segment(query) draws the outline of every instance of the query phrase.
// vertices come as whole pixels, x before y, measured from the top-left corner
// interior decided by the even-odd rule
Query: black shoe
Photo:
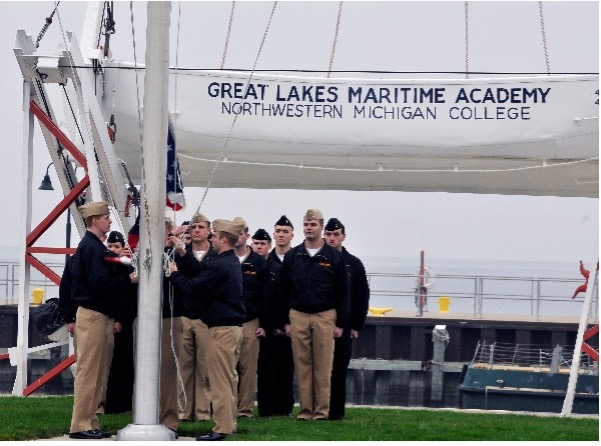
[[[78,439],[101,439],[103,438],[101,432],[98,430],[89,430],[87,431],[83,431],[79,432],[69,433],[69,438]]]
[[[112,436],[113,435],[109,432],[103,431],[99,429],[94,429],[94,432],[101,433],[99,434],[103,437],[101,438],[111,438]]]
[[[196,437],[196,441],[219,441],[227,439],[225,438],[229,435],[216,432],[211,432],[204,435],[200,435]]]
[[[178,439],[177,430],[169,428],[175,435],[175,439],[177,440]]]

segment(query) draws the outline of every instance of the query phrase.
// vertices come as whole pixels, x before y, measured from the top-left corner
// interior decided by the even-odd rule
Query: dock
[[[354,341],[352,358],[347,378],[348,404],[363,405],[405,407],[460,408],[461,404],[458,386],[464,364],[471,362],[478,342],[492,343],[496,342],[550,348],[560,345],[574,348],[580,319],[572,316],[533,316],[498,314],[487,314],[477,318],[470,313],[455,313],[425,312],[422,317],[415,317],[415,312],[393,310],[381,316],[369,316],[359,338]],[[0,305],[0,354],[16,344],[17,322],[17,305]],[[64,359],[65,348],[58,347],[30,359],[29,384]],[[73,390],[73,378],[67,370],[37,392],[41,394],[70,394]],[[11,393],[16,370],[4,359],[0,364],[0,393]],[[433,340],[433,331],[436,326],[443,326],[448,334],[448,343],[442,348],[442,362],[435,361],[435,344]],[[46,338],[30,325],[30,347],[47,343]],[[598,335],[588,343],[598,350]],[[440,380],[432,378],[438,373]]]

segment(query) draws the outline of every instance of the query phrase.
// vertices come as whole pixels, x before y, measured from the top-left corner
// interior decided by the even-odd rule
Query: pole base
[[[116,441],[175,441],[175,433],[163,425],[148,425],[130,424],[117,432]]]

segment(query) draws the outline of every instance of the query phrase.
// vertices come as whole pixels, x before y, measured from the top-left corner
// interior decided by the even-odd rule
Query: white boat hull
[[[217,160],[221,160],[211,181],[211,187],[424,191],[598,197],[598,76],[571,76],[454,80],[331,79],[227,72],[173,69],[170,78],[170,103],[184,185],[207,187]],[[117,129],[115,147],[117,156],[125,161],[133,178],[139,182],[141,153],[136,93],[136,72],[142,102],[144,69],[133,70],[131,64],[110,61],[105,70],[105,89],[102,106],[107,119],[113,112]]]

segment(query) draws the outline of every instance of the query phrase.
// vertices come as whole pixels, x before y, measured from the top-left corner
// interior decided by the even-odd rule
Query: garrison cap
[[[125,242],[124,237],[122,233],[117,231],[111,231],[108,236],[107,239],[107,243],[120,243],[124,246],[125,246]]]
[[[337,218],[330,218],[327,223],[325,227],[325,231],[334,231],[340,229],[342,230],[342,233],[344,233],[345,227]]]
[[[261,228],[259,228],[252,237],[253,240],[262,240],[266,241],[271,242],[271,237],[265,229]]]
[[[294,228],[292,222],[284,215],[282,215],[278,221],[273,225],[276,226],[290,226],[293,230]]]
[[[78,210],[84,219],[92,216],[101,215],[108,215],[110,214],[109,210],[108,203],[103,201],[97,202],[90,202],[78,207]]]
[[[232,220],[235,222],[242,224],[245,232],[248,232],[248,227],[249,229],[247,222],[241,217],[236,217]]]
[[[310,209],[305,213],[303,221],[318,220],[323,220],[323,216],[322,212],[318,209]]]
[[[203,222],[207,222],[210,226],[210,220],[203,214],[199,212],[200,213],[196,213],[189,222],[186,223],[192,225],[194,225],[192,224]]]
[[[243,224],[238,221],[232,221],[219,219],[213,221],[212,225],[213,227],[213,231],[217,233],[220,232],[227,232],[237,237],[243,232],[244,228]]]

